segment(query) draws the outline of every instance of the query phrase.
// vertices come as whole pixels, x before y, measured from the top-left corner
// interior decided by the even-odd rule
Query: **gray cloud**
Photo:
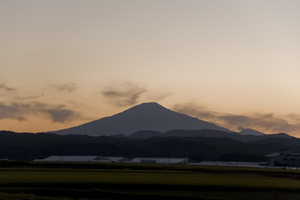
[[[21,121],[27,120],[27,116],[32,115],[36,115],[45,116],[43,117],[49,118],[54,122],[62,123],[74,120],[79,118],[80,114],[71,110],[67,109],[66,109],[64,105],[53,105],[42,103],[35,102],[27,103],[12,103],[8,105],[2,102],[0,102],[0,119],[11,119]]]
[[[108,86],[104,88],[101,92],[104,96],[108,98],[111,102],[112,103],[117,106],[130,106],[136,104],[141,95],[147,91],[146,88],[142,87],[130,82],[125,82],[124,84],[117,86]]]
[[[279,118],[281,117],[277,117],[272,113],[263,114],[261,113],[254,113],[246,115],[236,115],[228,113],[222,113],[208,110],[206,107],[200,106],[194,103],[188,103],[186,104],[178,104],[173,106],[173,110],[179,112],[192,116],[196,117],[203,120],[212,122],[219,125],[233,130],[241,126],[245,128],[249,128],[256,129],[260,131],[270,133],[287,132],[287,133],[291,132],[295,132],[300,130],[300,116],[296,114],[290,114],[285,117]],[[293,119],[293,123],[288,122],[289,119]]]
[[[0,83],[0,90],[3,90],[7,92],[14,92],[18,89],[14,88],[8,86],[4,83]]]
[[[188,103],[184,104],[175,104],[172,109],[178,112],[193,116],[200,118],[207,119],[214,119],[218,114],[218,113],[210,111],[209,112],[205,106],[201,106],[194,103]]]
[[[298,122],[300,121],[300,115],[298,114],[291,113],[287,115],[287,118],[291,120],[291,121]]]
[[[78,113],[76,113],[73,111],[67,109],[57,108],[55,109],[47,109],[45,112],[50,115],[52,121],[55,122],[62,123],[68,121],[72,121],[78,118]]]
[[[71,82],[70,83],[55,85],[54,86],[57,91],[64,92],[71,92],[75,90],[75,88],[76,90],[78,86],[75,84],[77,83]]]
[[[148,99],[151,101],[158,101],[162,100],[171,95],[171,93],[157,93],[159,94],[149,95],[148,94]]]
[[[22,121],[26,120],[26,117],[24,115],[25,112],[29,110],[31,106],[29,105],[20,104],[16,103],[12,103],[11,105],[5,105],[4,103],[0,102],[0,119],[12,119],[20,121]]]
[[[16,100],[30,100],[42,97],[43,95],[44,97],[44,93],[42,93],[42,94],[30,96],[17,96],[13,98]]]
[[[24,92],[22,93],[20,89],[15,88],[7,86],[8,85],[2,82],[3,83],[0,83],[0,92],[2,92],[2,95],[5,94],[5,98],[6,97],[13,101],[26,100],[35,99],[44,96],[43,92],[42,94],[28,96],[28,92]],[[22,94],[25,93],[26,93],[26,95]]]

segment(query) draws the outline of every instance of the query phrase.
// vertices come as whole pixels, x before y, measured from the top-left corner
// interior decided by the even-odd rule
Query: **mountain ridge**
[[[51,132],[62,135],[71,134],[80,134],[94,136],[106,136],[122,134],[126,136],[138,131],[143,130],[150,130],[154,131],[163,132],[179,129],[191,130],[206,129],[221,130],[219,131],[232,132],[227,129],[205,121],[180,113],[170,110],[164,107],[157,103],[153,102],[148,102],[130,108],[124,111],[111,116],[92,121],[81,125],[65,129],[54,131]]]
[[[280,138],[276,138],[268,136],[256,136],[262,140],[250,142],[243,142],[225,137],[172,137],[155,137],[148,139],[140,139],[134,140],[126,138],[119,138],[103,136],[73,135],[61,135],[46,133],[16,133],[9,131],[0,131],[0,142],[1,150],[0,159],[10,159],[14,160],[25,161],[44,158],[53,155],[90,155],[113,156],[123,156],[132,158],[137,157],[187,157],[198,161],[205,160],[221,160],[229,156],[231,161],[236,161],[237,158],[241,158],[244,161],[253,161],[252,158],[263,160],[263,156],[278,151],[283,148],[287,148],[294,152],[299,152],[300,142],[299,138],[290,137],[285,134],[279,134]],[[241,136],[242,137],[250,137],[248,136]]]
[[[162,133],[155,131],[150,131],[142,130],[144,131],[139,131],[128,136],[129,139],[149,139],[155,137],[169,138],[174,137],[184,138],[185,137],[190,137],[217,138],[229,138],[237,141],[244,142],[245,142],[268,141],[272,139],[294,139],[296,138],[285,133],[272,134],[264,135],[242,135],[238,133],[240,132],[226,132],[218,130],[207,129],[203,129],[201,130],[172,130]]]

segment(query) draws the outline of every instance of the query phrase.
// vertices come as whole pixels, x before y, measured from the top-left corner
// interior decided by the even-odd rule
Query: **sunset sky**
[[[0,0],[0,130],[10,130],[20,132],[40,132],[51,131],[70,127],[115,114],[143,102],[156,102],[169,109],[187,114],[235,130],[240,126],[255,129],[269,134],[283,132],[300,137],[300,0],[109,0]]]

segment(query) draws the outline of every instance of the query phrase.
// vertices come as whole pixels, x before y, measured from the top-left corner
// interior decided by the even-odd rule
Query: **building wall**
[[[279,156],[273,157],[268,158],[268,165],[271,166],[281,166],[296,167],[300,167],[300,155],[294,155],[292,154],[288,155],[280,154]]]

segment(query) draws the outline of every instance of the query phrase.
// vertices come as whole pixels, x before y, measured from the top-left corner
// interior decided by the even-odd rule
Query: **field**
[[[300,199],[300,173],[297,171],[281,169],[269,169],[226,167],[192,166],[166,165],[142,165],[120,164],[84,164],[80,163],[74,164],[65,164],[57,163],[49,164],[30,163],[22,165],[15,166],[0,165],[0,199],[6,200],[19,199],[43,199],[47,200],[54,199],[62,199],[66,200],[73,199],[181,199],[201,199],[205,200],[220,199],[229,200],[246,199]]]

